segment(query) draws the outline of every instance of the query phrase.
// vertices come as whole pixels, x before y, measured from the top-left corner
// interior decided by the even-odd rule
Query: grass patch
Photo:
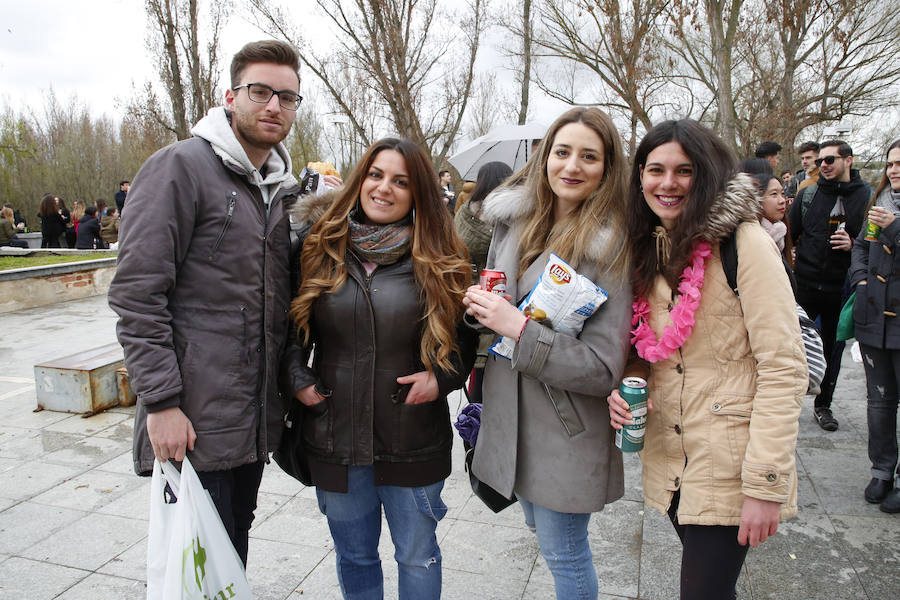
[[[114,257],[118,254],[114,253],[99,253],[87,255],[67,256],[56,255],[42,256],[0,256],[0,271],[15,269],[85,261]]]

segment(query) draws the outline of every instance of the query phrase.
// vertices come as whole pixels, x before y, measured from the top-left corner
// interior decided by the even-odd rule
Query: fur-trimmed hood
[[[707,219],[707,228],[703,235],[705,240],[711,242],[717,242],[729,236],[744,221],[758,221],[762,215],[762,207],[756,192],[756,187],[751,176],[740,172],[727,183],[725,191],[716,198],[712,204]]]
[[[483,205],[482,219],[494,225],[501,221],[511,226],[524,219],[532,212],[535,200],[534,196],[526,191],[525,186],[498,187],[485,198]],[[597,227],[595,237],[586,251],[586,258],[596,261],[603,257],[607,248],[612,244],[621,242],[621,236],[606,224],[602,224]]]
[[[291,210],[290,215],[293,222],[300,225],[308,224],[311,225],[316,222],[323,216],[326,211],[337,198],[338,190],[330,190],[320,195],[313,193],[307,194],[301,197]]]

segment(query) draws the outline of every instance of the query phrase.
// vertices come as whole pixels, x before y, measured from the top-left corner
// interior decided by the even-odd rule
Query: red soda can
[[[479,284],[482,290],[501,295],[506,294],[507,290],[506,286],[507,282],[505,272],[501,271],[485,269],[480,273]]]

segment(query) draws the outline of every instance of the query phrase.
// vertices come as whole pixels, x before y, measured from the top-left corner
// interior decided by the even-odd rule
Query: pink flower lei
[[[695,322],[694,315],[700,303],[701,291],[704,281],[706,259],[712,254],[709,242],[701,241],[695,245],[690,263],[682,273],[678,287],[679,296],[670,312],[672,324],[665,327],[662,335],[658,341],[649,325],[650,307],[645,298],[636,297],[633,303],[631,342],[640,357],[652,363],[666,359],[682,346],[691,333]]]

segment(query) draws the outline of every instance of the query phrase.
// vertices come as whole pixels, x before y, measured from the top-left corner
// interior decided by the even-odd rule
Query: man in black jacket
[[[831,411],[832,398],[840,367],[840,356],[834,356],[837,323],[842,305],[842,292],[850,262],[850,251],[855,237],[859,234],[865,218],[865,208],[871,196],[871,188],[861,179],[857,170],[851,168],[853,161],[852,149],[845,141],[829,140],[820,145],[819,158],[814,162],[821,172],[818,182],[800,191],[792,204],[789,216],[791,233],[796,249],[795,273],[797,284],[797,299],[812,320],[821,319],[821,332],[828,365],[820,394],[815,398],[814,415],[817,423],[826,431],[837,431],[838,423]]]
[[[115,202],[117,209],[121,215],[126,200],[127,194],[130,188],[130,181],[124,180],[119,183],[119,191],[115,195]]]

